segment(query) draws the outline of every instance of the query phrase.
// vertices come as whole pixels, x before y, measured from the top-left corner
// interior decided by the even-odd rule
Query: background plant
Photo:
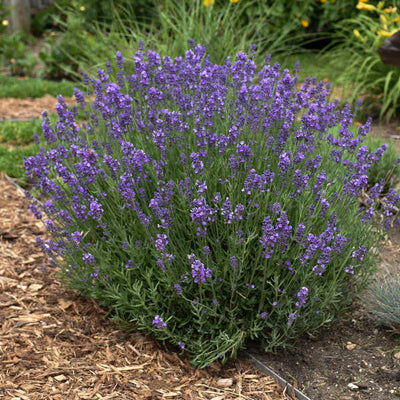
[[[119,48],[124,56],[128,56],[130,49],[137,48],[140,41],[163,54],[178,56],[189,48],[189,40],[204,43],[207,47],[212,61],[222,63],[228,54],[234,54],[240,50],[249,50],[254,43],[256,56],[260,62],[264,54],[269,53],[284,60],[287,55],[304,51],[303,47],[308,43],[308,47],[319,46],[318,41],[330,39],[330,33],[324,31],[326,26],[332,26],[332,22],[345,15],[351,15],[354,7],[348,7],[350,1],[326,2],[317,2],[309,0],[303,2],[293,1],[286,2],[276,1],[261,2],[253,0],[243,2],[217,1],[213,2],[164,0],[156,3],[150,2],[132,8],[128,2],[121,0],[107,4],[107,17],[101,17],[103,6],[101,1],[94,9],[89,3],[76,2],[68,3],[59,2],[57,7],[58,13],[54,23],[59,33],[50,38],[43,59],[50,70],[62,69],[64,74],[76,79],[78,69],[94,73],[101,64],[104,68],[104,59],[111,58],[115,48]]]
[[[383,64],[377,51],[384,41],[395,32],[400,29],[400,15],[396,7],[390,2],[381,1],[377,6],[367,3],[359,3],[359,14],[352,18],[343,20],[336,25],[336,43],[343,43],[329,51],[333,57],[343,58],[343,51],[349,54],[349,61],[343,74],[343,81],[348,83],[349,89],[352,93],[352,101],[356,103],[361,96],[365,97],[363,106],[364,114],[390,118],[398,113],[400,93],[400,73],[399,68]]]
[[[365,143],[371,151],[375,151],[380,147],[386,143],[387,145],[387,149],[385,153],[378,162],[371,165],[368,174],[368,182],[370,187],[384,181],[382,193],[387,193],[391,188],[396,187],[400,180],[400,172],[397,166],[399,155],[393,142],[389,140],[376,136],[368,135],[366,138]]]
[[[76,87],[81,87],[79,84],[67,81],[56,82],[47,80],[24,77],[23,79],[4,75],[0,75],[0,98],[5,98],[9,97],[18,98],[33,98],[42,97],[48,94],[55,96],[61,93],[67,97],[73,97],[73,89]]]
[[[17,76],[31,75],[33,71],[36,61],[32,53],[28,49],[29,36],[26,33],[19,31],[12,34],[4,34],[0,35],[0,55],[3,62],[9,69],[11,75],[19,75]]]
[[[349,106],[341,110],[327,100],[330,88],[309,79],[299,92],[295,90],[296,78],[266,60],[255,81],[256,64],[243,53],[221,65],[211,63],[202,46],[196,46],[182,58],[161,57],[153,51],[135,53],[133,73],[124,72],[124,58],[117,52],[116,66],[111,64],[92,81],[95,98],[88,122],[79,125],[61,97],[57,109],[59,120],[55,126],[44,115],[43,132],[49,148],[25,160],[26,173],[40,194],[47,198],[44,207],[49,219],[45,224],[54,237],[45,243],[38,237],[38,243],[49,256],[59,260],[64,282],[109,308],[115,319],[126,322],[132,329],[141,329],[186,350],[197,367],[203,367],[214,360],[234,356],[249,337],[263,340],[266,349],[284,346],[301,332],[314,330],[330,322],[366,283],[374,267],[374,253],[370,250],[379,237],[370,224],[375,212],[375,202],[381,190],[379,183],[371,190],[369,208],[360,212],[357,197],[368,184],[367,171],[385,153],[386,145],[371,153],[362,143],[369,124],[355,132],[350,129],[352,117]],[[391,190],[384,203],[386,229],[390,224],[400,197]],[[87,106],[83,94],[76,90],[76,99],[83,110]],[[41,214],[33,198],[31,210],[41,219]],[[117,83],[109,80],[111,72],[117,76]]]
[[[9,11],[6,7],[4,2],[1,2],[0,5],[0,35],[5,34],[3,33],[7,32],[9,22],[8,19]]]

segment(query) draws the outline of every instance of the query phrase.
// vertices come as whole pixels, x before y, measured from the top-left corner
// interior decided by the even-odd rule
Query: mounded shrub
[[[60,95],[57,107],[59,121],[53,125],[44,113],[43,132],[48,145],[35,156],[25,159],[26,172],[43,204],[51,240],[36,239],[40,247],[58,263],[64,280],[72,288],[108,307],[114,318],[185,350],[200,369],[213,361],[234,356],[249,337],[261,339],[266,350],[284,346],[303,331],[312,331],[332,320],[366,282],[374,267],[374,246],[379,237],[371,224],[381,187],[377,183],[369,192],[368,208],[360,210],[358,196],[368,183],[367,172],[371,165],[379,160],[387,147],[371,152],[362,144],[369,127],[369,122],[354,133],[350,108],[338,109],[336,102],[329,102],[329,85],[309,79],[297,92],[295,76],[266,61],[258,70],[251,57],[239,52],[234,60],[217,66],[209,61],[202,46],[198,45],[174,60],[151,51],[134,54],[135,73],[126,74],[121,53],[117,53],[116,66],[107,65],[107,71],[98,70],[98,78],[84,81],[94,90],[95,99],[89,108],[80,90],[75,93],[80,109],[87,109],[87,122],[76,125],[77,108],[69,110]],[[392,189],[384,205],[386,226],[390,225],[399,197]],[[41,219],[42,215],[36,199],[32,198],[31,210]],[[116,82],[111,77],[113,67],[116,71]]]

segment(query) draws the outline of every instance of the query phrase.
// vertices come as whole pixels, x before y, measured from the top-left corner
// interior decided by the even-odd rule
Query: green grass
[[[26,181],[25,173],[23,163],[24,157],[38,154],[39,146],[35,144],[31,144],[26,146],[11,147],[7,145],[0,144],[0,171],[3,171],[9,176],[20,180],[21,183],[27,182]]]
[[[34,119],[30,121],[5,121],[0,124],[0,171],[4,171],[9,176],[13,178],[20,179],[20,183],[23,184],[26,180],[23,164],[24,156],[36,155],[41,145],[34,144],[33,138],[33,134],[37,133],[40,139],[43,139],[42,129],[41,127],[42,119]],[[54,123],[57,119],[57,115],[50,115],[50,120]]]
[[[307,76],[316,77],[320,80],[326,78],[334,85],[342,85],[343,81],[339,78],[345,67],[342,60],[329,58],[324,54],[311,51],[306,51],[304,52],[283,57],[277,57],[277,61],[281,64],[282,68],[287,68],[292,71],[296,61],[300,61],[299,81],[302,82]]]
[[[16,77],[6,76],[0,76],[0,98],[14,97],[15,98],[25,98],[29,97],[34,98],[42,97],[47,94],[54,96],[61,94],[64,96],[69,97],[73,96],[73,88],[79,86],[79,84],[67,81],[57,82],[31,78],[25,78],[22,80]]]
[[[27,145],[32,144],[33,140],[33,133],[40,134],[42,130],[41,126],[42,120],[40,119],[34,119],[30,121],[5,121],[0,124],[0,145],[5,145],[6,144],[10,146],[23,146]]]

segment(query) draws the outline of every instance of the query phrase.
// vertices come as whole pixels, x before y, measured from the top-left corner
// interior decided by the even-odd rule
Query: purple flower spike
[[[117,66],[121,69],[123,69],[124,65],[124,60],[122,55],[120,51],[117,51],[116,56],[116,60]]]
[[[367,252],[367,248],[365,246],[361,246],[355,251],[354,251],[352,255],[353,257],[354,258],[360,261],[362,261],[363,260],[365,255]]]
[[[86,263],[90,265],[94,265],[95,263],[95,258],[92,254],[88,253],[84,253],[82,257],[82,260]]]
[[[96,201],[92,201],[90,204],[90,210],[89,215],[91,215],[93,219],[98,220],[102,217],[104,211],[101,205]]]
[[[208,268],[205,268],[203,263],[198,260],[196,258],[192,264],[192,276],[194,280],[195,283],[205,283],[207,282],[207,278],[212,278],[212,270]]]
[[[155,315],[155,317],[153,321],[152,320],[153,326],[154,324],[157,329],[163,329],[167,327],[167,325],[159,315]]]
[[[296,307],[302,307],[305,305],[308,295],[309,291],[307,287],[302,287],[302,288],[296,295],[299,301],[296,302]]]

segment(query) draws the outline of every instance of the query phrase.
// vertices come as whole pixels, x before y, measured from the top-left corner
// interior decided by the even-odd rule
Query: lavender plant
[[[352,115],[350,108],[338,109],[336,102],[329,102],[329,84],[310,79],[296,92],[296,76],[266,61],[259,71],[251,56],[241,53],[221,65],[210,63],[203,46],[193,45],[184,58],[161,57],[154,51],[138,51],[133,58],[135,71],[129,75],[124,69],[124,60],[118,51],[115,65],[107,64],[107,71],[99,70],[97,79],[84,78],[88,93],[93,90],[95,99],[90,107],[79,89],[75,93],[79,108],[87,111],[87,122],[77,126],[75,119],[77,108],[70,110],[60,95],[57,110],[59,121],[51,125],[47,115],[43,115],[43,131],[47,144],[38,154],[25,160],[26,172],[39,196],[45,199],[42,211],[33,196],[31,208],[38,218],[44,218],[52,240],[37,239],[38,245],[59,265],[64,281],[71,287],[109,307],[115,318],[186,351],[195,366],[201,368],[213,361],[234,356],[248,338],[261,340],[266,350],[286,345],[301,332],[313,330],[329,322],[366,282],[374,267],[374,253],[370,250],[379,237],[370,223],[381,187],[377,183],[369,194],[369,209],[359,210],[358,196],[366,185],[368,168],[384,154],[385,145],[371,153],[362,143],[369,128],[369,121],[355,132],[351,129]],[[386,198],[385,227],[389,226],[400,197],[394,191]]]

